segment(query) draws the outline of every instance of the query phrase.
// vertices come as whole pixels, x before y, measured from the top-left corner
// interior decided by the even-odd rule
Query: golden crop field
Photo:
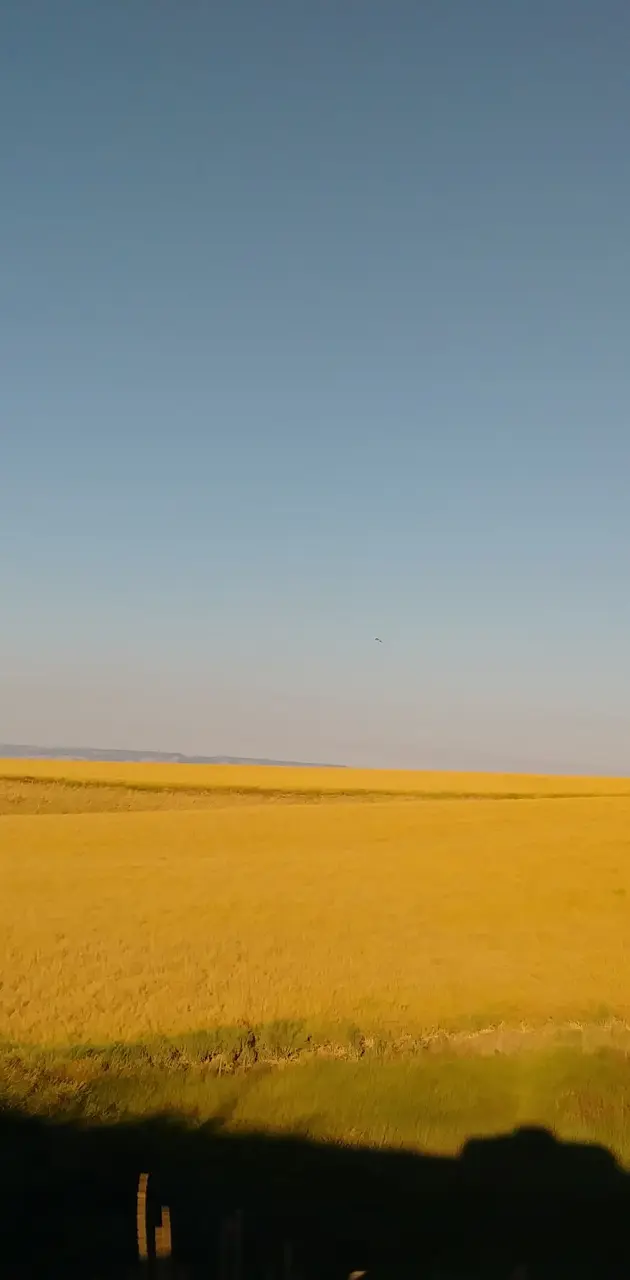
[[[475,797],[482,796],[573,796],[630,795],[630,778],[582,777],[480,773],[374,770],[369,769],[177,764],[8,759],[0,761],[0,780],[24,780],[57,782],[78,786],[119,786],[146,791],[197,791],[297,796],[322,795],[387,795]]]
[[[629,780],[494,777],[490,775],[393,774],[353,771],[10,761],[0,763],[0,1037],[22,1044],[101,1043],[250,1023],[303,1018],[324,1036],[351,1022],[366,1033],[414,1034],[440,1028],[630,1017],[630,784]]]

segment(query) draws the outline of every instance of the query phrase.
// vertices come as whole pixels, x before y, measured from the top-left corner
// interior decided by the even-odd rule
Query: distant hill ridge
[[[53,759],[110,762],[209,764],[263,765],[283,767],[344,768],[343,765],[324,764],[317,762],[224,756],[185,755],[185,753],[103,749],[80,747],[44,747],[32,745],[0,744],[0,758],[11,759]]]

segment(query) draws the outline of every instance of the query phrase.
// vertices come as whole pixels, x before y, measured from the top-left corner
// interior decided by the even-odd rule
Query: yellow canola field
[[[0,779],[27,779],[93,786],[121,786],[144,789],[223,791],[302,795],[372,795],[551,796],[630,795],[630,778],[541,776],[512,774],[381,770],[345,768],[318,768],[244,765],[213,765],[6,759],[0,761]]]
[[[263,791],[271,774],[315,790],[361,782],[367,794],[399,787],[405,798],[340,803],[322,798],[318,804],[230,803],[207,810],[5,815],[0,820],[0,1037],[35,1043],[102,1042],[281,1019],[304,1019],[324,1033],[351,1022],[364,1031],[400,1033],[508,1022],[512,1024],[630,1016],[630,794],[588,797],[589,792],[614,788],[608,780],[572,780],[578,794],[572,799],[409,799],[410,779],[425,790],[496,794],[516,782],[495,777],[401,774],[78,764],[18,761],[13,774],[74,780],[171,787],[176,777],[203,787],[255,777]],[[559,779],[529,779],[517,785],[556,787]]]

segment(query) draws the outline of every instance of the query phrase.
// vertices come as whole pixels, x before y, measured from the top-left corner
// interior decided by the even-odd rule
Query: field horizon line
[[[615,790],[505,790],[410,789],[376,788],[369,790],[358,787],[322,788],[303,786],[279,787],[237,783],[195,784],[190,782],[137,780],[118,777],[75,777],[52,773],[6,772],[0,768],[0,782],[24,785],[47,785],[74,790],[106,789],[144,793],[256,798],[260,800],[307,801],[313,802],[343,800],[378,801],[383,800],[478,801],[576,800],[609,799],[630,799],[630,779],[627,791]]]

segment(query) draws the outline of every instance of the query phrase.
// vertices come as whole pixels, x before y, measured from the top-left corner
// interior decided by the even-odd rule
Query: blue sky
[[[630,9],[618,0],[448,0],[270,0],[193,0],[4,0],[0,22],[0,118],[2,122],[0,381],[0,740],[274,756],[379,765],[629,772],[630,768],[630,385],[630,185],[628,48]]]

